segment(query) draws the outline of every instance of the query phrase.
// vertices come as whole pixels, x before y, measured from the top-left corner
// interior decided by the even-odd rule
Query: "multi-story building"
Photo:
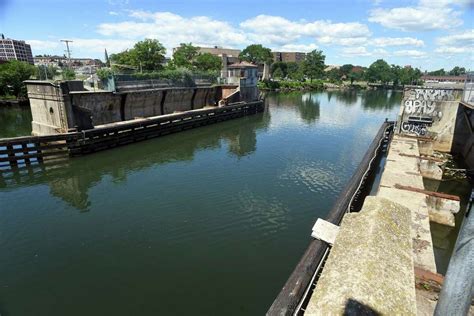
[[[209,53],[213,55],[219,56],[221,57],[225,55],[229,58],[233,57],[238,58],[241,51],[237,49],[224,48],[216,46],[212,47],[198,47],[200,53]]]
[[[301,62],[305,60],[306,54],[307,53],[299,52],[272,52],[274,58],[274,62]]]
[[[0,60],[17,60],[27,62],[31,64],[34,64],[31,46],[24,41],[7,38],[1,33],[0,44]]]

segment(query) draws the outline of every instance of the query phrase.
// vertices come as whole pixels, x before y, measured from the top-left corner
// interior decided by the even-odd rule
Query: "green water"
[[[26,136],[31,134],[31,123],[32,117],[30,112],[29,107],[17,106],[0,106],[0,138],[5,138],[19,136]]]
[[[339,193],[354,171],[384,119],[396,117],[402,94],[389,91],[366,92],[330,92],[271,94],[267,97],[267,107],[264,113],[208,126],[70,160],[59,167],[37,167],[3,175],[0,179],[0,315],[261,315],[266,312],[308,245],[312,226],[317,217],[325,217]],[[0,125],[16,126],[10,121]]]

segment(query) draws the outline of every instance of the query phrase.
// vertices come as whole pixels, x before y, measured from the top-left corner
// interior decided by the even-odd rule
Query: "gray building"
[[[30,45],[21,40],[16,40],[7,38],[1,33],[0,44],[0,60],[17,60],[27,62],[33,65],[33,57]]]

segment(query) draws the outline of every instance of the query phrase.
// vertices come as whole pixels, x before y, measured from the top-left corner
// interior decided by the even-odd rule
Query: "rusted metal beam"
[[[398,189],[409,191],[416,192],[431,196],[447,199],[451,200],[460,201],[460,200],[459,196],[443,193],[425,190],[409,186],[399,185],[401,184],[395,184],[394,187]]]

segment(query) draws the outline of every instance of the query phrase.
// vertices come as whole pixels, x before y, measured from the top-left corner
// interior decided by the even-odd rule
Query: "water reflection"
[[[283,94],[279,93],[269,93],[268,96],[271,100],[271,105],[282,107],[287,107],[296,108],[301,118],[305,123],[309,124],[313,123],[319,119],[320,115],[320,101],[318,97],[318,93],[311,93],[309,92],[301,94],[300,92],[291,92]]]
[[[223,124],[216,124],[152,140],[134,144],[82,157],[70,159],[60,165],[40,165],[17,168],[0,174],[0,188],[12,189],[17,187],[44,184],[49,186],[51,194],[61,199],[80,211],[88,211],[90,206],[88,191],[106,175],[111,176],[114,183],[124,182],[129,174],[152,167],[156,165],[193,160],[196,153],[203,150],[220,148],[226,144],[230,154],[239,158],[255,153],[257,141],[257,131],[266,129],[270,120],[270,114],[267,112],[227,122]],[[120,157],[118,160],[113,157]]]
[[[31,113],[29,107],[13,106],[4,106],[0,108],[0,138],[4,138],[20,136],[26,136],[31,134],[31,124],[32,118]]]
[[[369,90],[364,93],[360,95],[363,108],[370,110],[390,110],[397,106],[397,109],[400,105],[400,93],[390,90]]]

